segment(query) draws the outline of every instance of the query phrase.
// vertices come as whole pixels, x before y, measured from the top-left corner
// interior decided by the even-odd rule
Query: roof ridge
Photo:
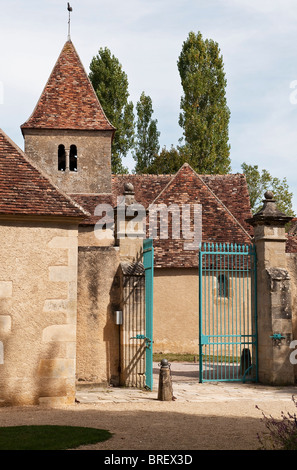
[[[70,42],[75,52],[83,70],[84,70],[86,77],[93,91],[95,97],[97,101],[104,116],[109,124],[114,130],[116,129],[111,123],[107,117],[103,109],[96,92],[89,77],[77,51],[71,39],[70,39],[66,42]]]
[[[20,126],[23,134],[24,129],[31,128],[70,129],[95,130],[107,130],[116,131],[115,127],[111,124],[104,111],[92,84],[78,53],[74,45],[71,40],[67,40],[64,45],[55,63],[30,117]],[[55,111],[59,110],[59,104],[55,104],[52,99],[43,101],[43,99],[47,92],[50,93],[53,89],[59,97],[59,88],[54,86],[57,81],[60,86],[61,81],[59,82],[60,76],[56,77],[60,63],[62,65],[62,60],[65,56],[65,63],[62,70],[65,76],[69,75],[67,59],[67,54],[73,54],[79,69],[75,72],[79,75],[83,74],[84,82],[88,86],[81,89],[86,92],[86,96],[91,98],[91,101],[85,102],[88,112],[80,111],[85,121],[85,124],[69,124],[73,118],[67,112],[67,117],[62,120],[63,125],[57,123],[57,119],[52,123],[49,122],[51,115],[55,114]],[[53,107],[48,114],[42,110],[41,117],[36,116],[40,108],[52,105]],[[100,120],[97,113],[99,109],[101,115],[105,124],[99,125]],[[66,83],[67,89],[73,92],[73,88]],[[90,114],[89,123],[87,117],[87,112]],[[71,96],[68,101],[72,104]],[[96,126],[92,125],[96,120]],[[38,123],[33,123],[34,119]],[[91,90],[92,96],[89,94]],[[66,48],[70,46],[69,50]],[[96,111],[96,105],[98,110]]]
[[[186,162],[180,167],[180,168],[176,174],[173,177],[166,185],[161,191],[151,204],[154,204],[156,200],[160,197],[160,195],[166,191],[169,186],[183,169],[187,167],[191,170],[207,189],[218,202],[231,217],[241,229],[248,237],[249,239],[253,238],[251,236],[245,229],[242,225],[232,213],[219,198],[211,189],[198,173]]]

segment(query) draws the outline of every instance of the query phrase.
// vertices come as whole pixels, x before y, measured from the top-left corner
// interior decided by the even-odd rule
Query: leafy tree
[[[268,171],[264,169],[260,172],[257,165],[250,165],[243,163],[241,167],[246,177],[250,198],[251,208],[253,214],[257,213],[263,206],[264,195],[267,190],[271,190],[273,193],[279,210],[288,216],[295,216],[292,206],[292,201],[293,193],[289,192],[289,187],[286,178],[281,179],[272,176]]]
[[[108,119],[116,129],[115,135],[112,144],[112,171],[115,173],[127,173],[128,170],[122,165],[122,158],[126,157],[134,142],[134,116],[133,103],[128,101],[129,96],[128,87],[128,79],[118,59],[112,54],[108,48],[100,48],[99,53],[91,60],[89,77],[104,111]]]
[[[136,106],[137,114],[137,121],[136,125],[137,131],[135,143],[135,149],[133,157],[136,161],[135,169],[136,173],[147,173],[150,166],[154,158],[159,153],[159,139],[160,133],[157,129],[157,120],[152,118],[153,113],[152,102],[151,98],[143,92],[142,93]]]
[[[162,147],[160,154],[156,155],[150,166],[149,166],[146,173],[155,174],[175,174],[185,162],[190,163],[190,159],[188,154],[184,150],[186,149],[180,148],[176,148],[172,146],[169,151],[166,147]]]
[[[177,63],[183,90],[180,107],[181,111],[179,118],[179,123],[182,128],[186,145],[191,153],[193,167],[199,174],[224,174],[230,172],[230,147],[228,143],[228,131],[230,112],[227,106],[225,93],[226,83],[223,60],[218,44],[210,39],[204,40],[201,33],[190,32],[187,39],[184,43]]]

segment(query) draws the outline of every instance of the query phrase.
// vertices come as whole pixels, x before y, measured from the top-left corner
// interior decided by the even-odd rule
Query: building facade
[[[154,352],[196,353],[198,349],[198,245],[186,250],[183,245],[194,235],[195,221],[199,223],[200,242],[252,244],[253,228],[246,221],[251,215],[247,184],[243,175],[198,175],[187,163],[174,175],[111,175],[111,143],[116,130],[106,117],[72,42],[67,40],[32,114],[21,127],[24,138],[24,153],[1,130],[0,137],[0,187],[2,198],[0,209],[1,250],[0,287],[1,310],[0,317],[0,401],[6,404],[73,403],[76,385],[93,383],[144,387],[145,361],[143,341],[130,341],[144,330],[144,273],[142,263],[142,238],[118,238],[116,230],[118,201],[126,200],[126,207],[138,203],[144,208],[146,216],[141,220],[141,231],[150,238],[148,215],[151,207],[189,207],[190,237],[172,237],[173,217],[168,216],[168,238],[157,231],[154,238]],[[115,224],[110,228],[108,237],[99,237],[96,226],[102,217],[102,205],[111,208]],[[200,208],[198,220],[191,211],[194,206]],[[116,322],[116,312],[123,312],[122,322]],[[128,228],[129,220],[126,216],[123,227]]]

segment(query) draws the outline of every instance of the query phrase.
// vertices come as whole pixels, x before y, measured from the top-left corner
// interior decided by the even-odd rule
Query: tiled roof
[[[21,127],[22,131],[29,128],[56,129],[97,130],[110,130],[114,131],[114,127],[110,123],[105,115],[100,103],[72,42],[69,39],[65,44],[46,85],[38,102],[31,116]]]
[[[253,227],[245,221],[252,216],[250,204],[249,192],[245,176],[244,174],[228,174],[226,175],[201,175],[201,178],[228,209],[250,235],[253,235]]]
[[[83,218],[89,214],[81,207],[60,191],[30,162],[22,151],[8,138],[4,132],[0,128],[0,214],[5,215],[56,216]]]
[[[247,232],[251,235],[253,234],[253,228],[245,221],[252,216],[251,212],[248,188],[244,174],[232,174],[230,175],[198,175],[220,201],[232,214]],[[114,196],[123,194],[123,187],[126,182],[130,182],[133,184],[135,193],[135,200],[146,208],[151,204],[160,193],[177,175],[152,175],[144,174],[142,175],[114,175],[112,180],[113,192]],[[175,202],[179,202],[180,198],[179,194],[175,194]],[[184,166],[190,168],[186,163]]]
[[[287,236],[286,247],[286,252],[289,253],[297,253],[297,235],[289,235]]]
[[[202,241],[206,242],[250,244],[251,239],[249,234],[229,210],[215,194],[204,181],[202,176],[197,175],[193,169],[188,164],[184,164],[175,176],[161,192],[153,202],[155,204],[165,204],[167,207],[172,204],[201,204],[202,208]],[[170,237],[167,239],[154,239],[155,265],[157,267],[169,268],[178,266],[183,267],[198,267],[198,262],[197,249],[193,250],[185,250],[185,244],[186,240],[182,238],[177,240]],[[193,222],[191,219],[191,231],[194,227]],[[171,233],[170,224],[169,226],[169,234]]]
[[[288,233],[290,236],[294,236],[295,234],[297,237],[297,218],[293,218],[290,223],[290,227]]]
[[[80,225],[93,225],[101,218],[94,215],[96,207],[100,204],[108,204],[114,208],[114,198],[112,194],[96,194],[98,195],[90,194],[92,195],[84,194],[69,194],[69,197],[74,201],[83,207],[91,215],[85,218]]]
[[[286,250],[287,253],[297,253],[297,218],[293,218],[291,222],[290,223],[290,227],[287,235]]]
[[[189,165],[185,164],[176,175],[113,175],[112,182],[112,194],[90,195],[70,195],[93,215],[96,204],[105,203],[115,206],[117,201],[117,197],[123,195],[125,183],[132,183],[134,188],[136,202],[143,205],[147,209],[150,204],[192,204],[196,203],[202,204],[202,227],[203,241],[211,242],[238,243],[251,243],[252,227],[245,223],[245,219],[251,217],[250,204],[246,181],[244,175],[219,175],[213,176],[197,175]],[[184,240],[176,240],[172,239],[166,240],[154,239],[155,253],[155,267],[166,267],[196,267],[198,262],[197,251],[184,251]],[[93,216],[83,222],[86,224],[94,224],[97,218]]]

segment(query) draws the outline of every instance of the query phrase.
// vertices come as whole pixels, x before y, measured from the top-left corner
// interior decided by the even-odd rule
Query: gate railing
[[[199,381],[258,381],[257,350],[256,269],[256,252],[254,245],[222,244],[204,243],[200,246],[199,257]]]
[[[152,391],[153,385],[153,291],[154,269],[154,254],[153,239],[143,239],[143,261],[145,272],[145,318],[146,322],[145,329],[145,341],[146,353],[145,357],[146,365],[145,369],[146,383],[146,388]]]

